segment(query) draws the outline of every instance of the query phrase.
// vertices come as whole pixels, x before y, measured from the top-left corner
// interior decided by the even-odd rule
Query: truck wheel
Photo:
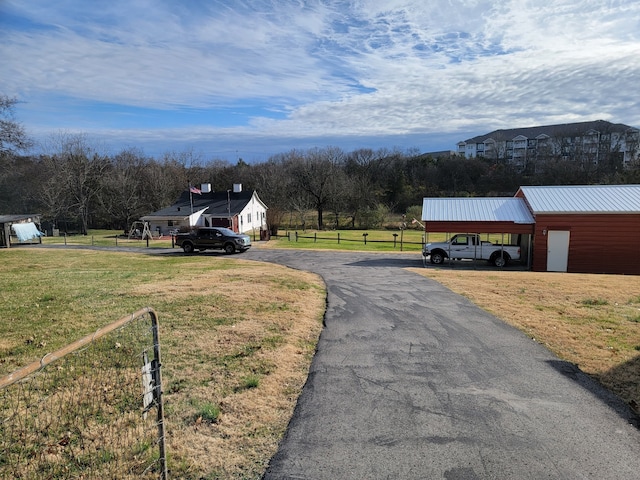
[[[226,245],[225,243],[224,249],[225,253],[230,254],[236,253],[235,252],[235,246],[231,243],[227,243]]]
[[[193,253],[194,251],[194,247],[192,243],[190,242],[187,242],[183,243],[183,249],[184,253],[189,254]]]
[[[438,265],[443,263],[445,258],[444,254],[440,252],[432,252],[430,256],[430,263]]]
[[[507,266],[509,262],[510,258],[508,254],[507,253],[503,253],[503,254],[498,253],[493,255],[492,263],[497,267],[500,268]]]

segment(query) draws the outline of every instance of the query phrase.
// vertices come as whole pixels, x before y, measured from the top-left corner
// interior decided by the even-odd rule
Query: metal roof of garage
[[[575,186],[521,186],[519,193],[522,193],[534,214],[545,213],[570,213],[574,214],[581,213],[640,213],[640,185],[579,185]]]
[[[428,222],[509,222],[517,224],[535,224],[533,217],[522,198],[507,197],[457,198],[424,198],[423,203],[422,220]]]

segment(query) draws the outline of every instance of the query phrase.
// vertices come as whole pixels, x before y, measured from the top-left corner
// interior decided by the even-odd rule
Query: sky
[[[634,0],[59,0],[0,0],[0,93],[18,99],[14,116],[43,150],[57,135],[79,134],[111,155],[130,148],[156,158],[171,152],[188,152],[204,160],[261,162],[278,153],[334,146],[349,152],[362,148],[428,152],[456,149],[456,142],[497,129],[599,120],[640,127],[640,2]]]

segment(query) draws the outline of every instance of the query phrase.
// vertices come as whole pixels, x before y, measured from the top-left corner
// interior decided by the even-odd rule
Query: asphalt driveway
[[[320,274],[328,286],[328,309],[316,356],[287,432],[266,473],[264,479],[520,479],[640,479],[640,433],[628,408],[572,365],[562,361],[534,341],[430,279],[406,271],[402,267],[422,265],[419,255],[393,255],[253,249],[241,258],[274,262]]]

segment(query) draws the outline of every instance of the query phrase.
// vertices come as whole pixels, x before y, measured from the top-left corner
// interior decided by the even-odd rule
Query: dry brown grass
[[[290,270],[280,266],[238,261],[240,267],[232,270],[214,270],[177,280],[161,281],[134,287],[134,295],[175,303],[190,301],[184,308],[187,318],[163,318],[163,336],[166,347],[163,361],[165,380],[165,407],[169,436],[171,478],[259,478],[276,449],[291,416],[298,396],[304,384],[322,325],[326,296],[324,285],[318,277],[309,273]],[[211,407],[219,408],[219,416],[214,420],[206,414]],[[198,298],[194,303],[194,291]]]
[[[260,478],[284,433],[307,375],[321,329],[326,300],[325,285],[318,276],[276,265],[246,261],[239,255],[158,256],[118,252],[34,249],[3,250],[0,277],[0,315],[5,321],[0,323],[0,374],[8,373],[107,324],[144,306],[152,306],[159,316],[168,460],[171,478],[205,479],[224,478]]]
[[[543,344],[560,357],[579,366],[581,370],[592,376],[631,405],[637,411],[640,404],[640,277],[633,276],[543,273],[534,272],[468,271],[428,268],[411,270],[437,281],[457,293],[462,294],[481,307],[506,322],[520,329],[532,338]]]

